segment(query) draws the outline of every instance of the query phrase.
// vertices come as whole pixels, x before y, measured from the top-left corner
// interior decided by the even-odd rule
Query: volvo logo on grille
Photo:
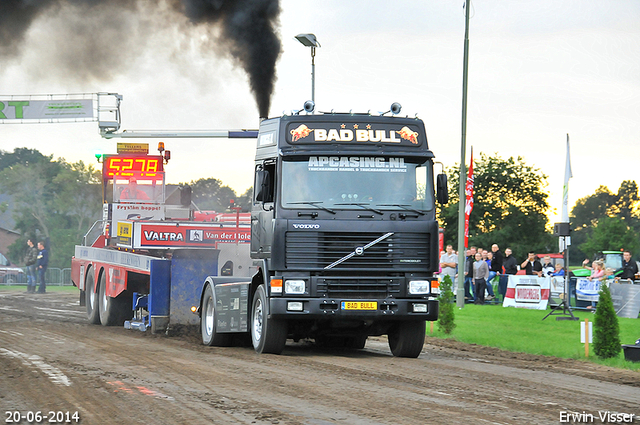
[[[356,255],[361,256],[364,254],[364,247],[360,246],[358,246],[357,248],[356,246],[355,253]]]
[[[292,224],[292,226],[296,229],[319,229],[321,225],[317,224]]]

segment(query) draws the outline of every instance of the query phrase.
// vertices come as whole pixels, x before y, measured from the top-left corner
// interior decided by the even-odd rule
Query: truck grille
[[[384,233],[312,232],[287,232],[286,237],[285,266],[289,269],[322,270],[327,266],[354,252],[357,247],[363,247],[384,235]],[[393,269],[394,271],[423,270],[429,267],[429,235],[425,233],[396,233],[363,251],[363,255],[355,255],[332,268],[333,271],[342,270],[366,270]]]
[[[317,296],[325,296],[333,298],[359,299],[397,297],[400,295],[400,286],[403,278],[399,278],[351,277],[316,277]]]

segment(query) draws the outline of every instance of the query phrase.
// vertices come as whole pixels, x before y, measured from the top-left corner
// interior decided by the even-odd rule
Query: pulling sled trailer
[[[161,150],[161,155],[148,155],[148,144],[119,144],[118,155],[102,155],[103,171],[103,219],[95,224],[93,230],[99,229],[99,236],[94,239],[88,233],[83,246],[76,246],[72,264],[72,281],[80,290],[80,304],[86,306],[88,320],[92,323],[106,325],[121,325],[142,330],[149,328],[154,332],[166,331],[170,325],[197,325],[200,321],[191,308],[199,304],[204,281],[209,276],[250,276],[256,273],[249,255],[250,224],[245,214],[235,213],[212,214],[215,220],[197,221],[191,204],[190,187],[179,187],[169,194],[165,181],[164,165],[168,158],[167,152]]]

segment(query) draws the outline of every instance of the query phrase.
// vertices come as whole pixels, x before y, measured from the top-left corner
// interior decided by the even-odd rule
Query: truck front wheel
[[[221,334],[216,332],[215,301],[213,295],[213,289],[211,285],[207,285],[204,294],[201,312],[201,332],[203,344],[209,346],[229,346],[231,341],[231,334]]]
[[[426,329],[426,321],[403,321],[393,326],[388,333],[388,338],[389,346],[394,356],[398,357],[417,358],[420,354],[424,344]]]
[[[285,321],[268,318],[268,300],[265,285],[260,285],[255,292],[252,305],[251,326],[251,331],[252,343],[255,350],[258,354],[265,353],[280,354],[285,347],[287,335],[287,324]]]
[[[88,272],[85,279],[85,301],[88,321],[92,324],[100,324],[100,318],[98,310],[98,298],[96,293],[95,282],[94,268],[91,268]]]

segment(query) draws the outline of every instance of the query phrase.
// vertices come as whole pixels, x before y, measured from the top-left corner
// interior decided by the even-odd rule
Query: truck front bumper
[[[349,300],[345,299],[274,297],[269,300],[270,311],[269,315],[274,318],[292,320],[300,319],[327,320],[396,320],[436,321],[438,317],[438,301],[434,299],[400,299],[390,298],[382,300],[370,299]]]

